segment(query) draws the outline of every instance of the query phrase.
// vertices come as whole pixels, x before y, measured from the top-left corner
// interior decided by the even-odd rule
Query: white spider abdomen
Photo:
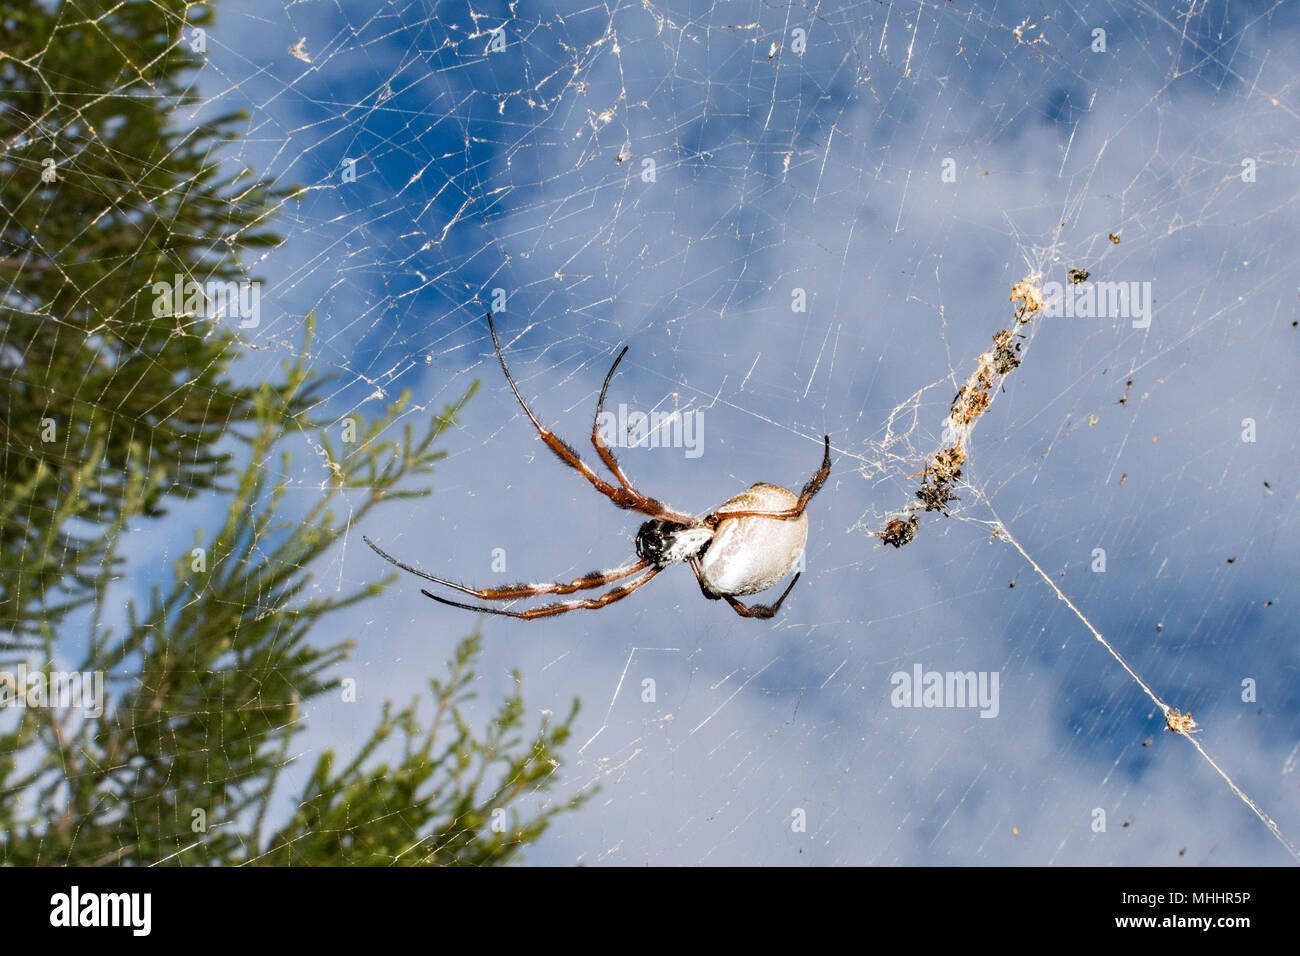
[[[808,521],[805,513],[796,519],[787,519],[753,516],[728,519],[724,517],[715,528],[713,537],[701,560],[701,574],[705,585],[712,594],[734,596],[754,594],[771,587],[789,574],[804,550],[807,537]],[[724,515],[729,511],[781,511],[796,507],[799,498],[787,489],[766,483],[759,483],[717,507],[717,514]]]

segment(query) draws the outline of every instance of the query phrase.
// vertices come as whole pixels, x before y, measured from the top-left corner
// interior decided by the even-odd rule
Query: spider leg
[[[797,572],[795,576],[777,601],[770,605],[759,605],[747,606],[733,597],[726,595],[722,596],[741,617],[766,619],[775,616],[787,596],[793,588],[800,576]]]
[[[487,312],[487,318],[495,349],[504,374],[518,402],[544,442],[560,459],[585,477],[597,491],[609,498],[617,507],[680,523],[691,523],[694,518],[669,510],[659,503],[633,490],[619,470],[618,477],[624,487],[615,487],[602,479],[580,458],[576,451],[542,424],[524,400],[507,366],[491,313]]]
[[[599,422],[607,392],[618,366],[629,349],[625,345],[616,358],[607,375],[600,393],[593,422],[591,440],[601,459],[615,476],[624,489],[634,494],[638,494],[622,470],[617,460],[604,441],[599,432]]]
[[[652,566],[642,575],[629,583],[615,588],[596,598],[577,599],[569,601],[544,605],[520,611],[470,605],[438,596],[423,589],[421,593],[434,600],[447,605],[468,610],[528,620],[552,616],[580,609],[598,609],[626,597],[655,577],[663,569],[657,566]]]
[[[700,585],[701,590],[706,598],[716,600],[720,598],[725,599],[734,610],[742,617],[747,617],[765,619],[775,616],[787,596],[791,592],[801,573],[796,573],[789,585],[774,604],[747,606],[732,596],[715,594],[709,591],[704,582],[698,559],[692,558],[688,562]]]
[[[363,540],[378,554],[391,564],[427,580],[484,600],[508,600],[548,594],[569,594],[581,590],[599,587],[630,576],[650,566],[649,559],[643,559],[632,565],[612,570],[594,572],[567,583],[526,584],[500,588],[474,589],[458,583],[432,575],[405,564],[385,552],[363,535]]]
[[[824,454],[823,461],[817,472],[812,476],[802,489],[797,507],[801,513],[808,502],[820,489],[828,477],[831,469],[830,446],[828,435],[824,435]]]
[[[820,489],[829,475],[831,467],[829,436],[824,436],[824,454],[823,461],[819,469],[805,485],[795,506],[789,509],[770,511],[750,511],[742,510],[711,513],[702,521],[712,527],[725,518],[731,518],[757,516],[787,520],[799,518],[804,512],[809,501]]]

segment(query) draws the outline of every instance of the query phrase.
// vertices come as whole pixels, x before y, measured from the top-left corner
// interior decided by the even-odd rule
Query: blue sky
[[[545,452],[499,376],[482,314],[497,287],[506,290],[501,330],[520,387],[549,426],[581,448],[602,378],[619,346],[629,345],[609,405],[701,412],[706,443],[699,459],[672,448],[622,450],[621,460],[637,485],[687,511],[702,512],[757,480],[798,488],[817,466],[822,433],[833,440],[833,476],[811,506],[806,572],[777,619],[751,622],[702,597],[688,570],[674,567],[626,602],[534,623],[488,618],[480,693],[491,703],[520,669],[529,708],[563,713],[575,695],[585,704],[558,792],[600,786],[587,808],[563,818],[527,856],[534,863],[1283,864],[1288,854],[1188,743],[1162,731],[1162,715],[1034,569],[1035,563],[1166,701],[1196,714],[1205,746],[1294,840],[1300,832],[1296,619],[1297,447],[1289,399],[1300,364],[1296,279],[1297,11],[1278,2],[1155,6],[908,4],[784,8],[755,3],[631,4],[582,8],[314,2],[221,4],[201,82],[209,110],[248,109],[247,135],[229,159],[308,190],[279,223],[286,242],[253,267],[266,282],[250,377],[296,344],[305,312],[317,311],[320,339],[312,361],[340,375],[330,412],[375,414],[380,394],[415,393],[417,421],[482,379],[426,499],[382,508],[320,571],[321,587],[370,581],[386,573],[359,534],[429,571],[480,585],[565,578],[627,559],[636,525]],[[1121,319],[1043,318],[1032,323],[1023,359],[975,430],[954,516],[925,515],[915,542],[896,552],[870,535],[909,501],[926,456],[939,447],[950,400],[1012,314],[1010,286],[1027,275],[1063,282],[1068,268],[1088,268],[1094,280],[1149,283],[1156,301],[1149,329]],[[418,696],[474,618],[425,600],[410,577],[332,625],[360,642],[347,674],[360,680],[360,704],[314,703],[291,787],[304,781],[312,750],[354,748],[384,701]],[[999,673],[1000,713],[891,707],[891,674],[924,669]],[[305,494],[321,480],[311,454],[296,463]],[[341,182],[343,160],[357,159],[357,181]],[[1242,680],[1256,681],[1257,701],[1242,702]],[[288,53],[301,37],[310,65]],[[486,52],[499,25],[506,49]]]

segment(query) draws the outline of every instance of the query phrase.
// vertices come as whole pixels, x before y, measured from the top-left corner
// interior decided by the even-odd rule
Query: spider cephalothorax
[[[637,533],[635,541],[635,550],[638,557],[657,565],[664,564],[663,556],[673,542],[677,533],[689,526],[656,518],[643,523]]]
[[[771,588],[795,568],[804,550],[808,524],[804,509],[830,474],[829,436],[824,436],[823,463],[798,496],[779,486],[759,482],[700,519],[673,510],[637,491],[600,435],[599,422],[607,390],[627,347],[619,353],[606,377],[598,402],[590,440],[599,456],[618,482],[617,487],[599,476],[571,448],[540,423],[523,398],[507,366],[490,312],[486,317],[503,373],[521,407],[546,445],[618,507],[648,515],[634,539],[638,562],[615,570],[595,572],[567,583],[525,584],[502,588],[476,589],[420,571],[387,554],[367,538],[365,542],[385,560],[424,579],[483,600],[510,600],[549,594],[569,594],[637,576],[599,596],[543,605],[522,611],[469,605],[423,591],[426,596],[450,606],[525,619],[546,617],[578,609],[598,609],[623,598],[644,585],[670,564],[687,563],[694,573],[705,597],[726,600],[737,613],[745,617],[772,618],[799,578],[798,572],[774,604],[746,606],[735,598]]]
[[[713,536],[713,530],[701,524],[686,524],[655,518],[642,523],[635,540],[635,549],[638,557],[660,567],[698,557]]]

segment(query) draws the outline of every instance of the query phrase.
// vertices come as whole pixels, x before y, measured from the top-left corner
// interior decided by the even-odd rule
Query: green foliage
[[[152,284],[178,274],[203,281],[239,277],[239,253],[278,241],[263,227],[279,195],[263,182],[223,179],[217,156],[238,117],[226,116],[178,129],[169,111],[194,99],[180,78],[199,61],[178,38],[212,14],[180,0],[128,0],[113,4],[0,0],[0,379],[0,683],[23,660],[29,667],[100,672],[110,680],[102,713],[54,707],[0,708],[0,864],[52,865],[239,864],[488,864],[508,861],[544,830],[554,815],[581,802],[547,798],[575,714],[527,732],[518,687],[477,733],[466,717],[479,635],[458,645],[448,679],[431,681],[431,718],[422,726],[419,701],[385,716],[351,761],[338,769],[331,753],[319,758],[302,793],[286,794],[282,779],[308,703],[348,707],[339,691],[352,642],[314,643],[332,614],[382,592],[382,582],[345,593],[317,587],[311,571],[382,502],[427,495],[439,439],[454,423],[476,385],[416,431],[407,393],[370,421],[356,412],[357,439],[336,446],[328,436],[334,422],[312,420],[325,382],[306,367],[315,319],[308,315],[304,345],[276,382],[244,388],[229,377],[240,344],[228,325],[153,313]],[[167,496],[201,494],[226,502],[222,525],[181,550],[169,577],[125,551],[127,527],[155,526]],[[114,630],[104,622],[125,579],[159,581]],[[289,447],[306,443],[324,481],[295,479]],[[58,180],[42,182],[43,159],[56,159]],[[525,814],[517,807],[523,797],[542,799]],[[70,631],[84,621],[87,635],[77,643]]]
[[[460,705],[473,697],[469,689],[475,675],[471,667],[482,640],[477,633],[458,646],[448,682],[430,681],[436,711],[426,730],[418,726],[415,704],[395,714],[387,707],[381,727],[365,749],[346,768],[334,773],[332,753],[319,758],[306,797],[291,823],[271,837],[269,851],[259,862],[274,865],[302,865],[329,859],[364,865],[423,864],[487,865],[506,861],[543,832],[552,817],[567,807],[556,802],[529,819],[507,818],[507,807],[517,798],[546,787],[557,765],[558,747],[567,739],[578,704],[563,723],[552,728],[547,720],[528,743],[516,733],[522,726],[523,702],[517,691],[504,702],[482,740],[476,740],[460,713]],[[393,731],[404,737],[400,763],[364,766]],[[452,731],[449,741],[440,741],[437,733],[445,728]],[[491,783],[485,778],[494,767],[498,768]]]
[[[417,703],[385,717],[354,759],[336,771],[332,753],[320,758],[290,823],[263,835],[294,735],[302,731],[302,703],[328,694],[339,700],[339,670],[352,645],[345,641],[318,649],[307,636],[326,615],[381,592],[381,584],[330,597],[313,593],[310,566],[382,501],[429,493],[397,490],[400,481],[428,476],[443,454],[434,442],[451,426],[476,386],[433,418],[422,435],[407,423],[400,440],[385,438],[408,413],[404,394],[379,417],[358,427],[357,442],[342,455],[322,436],[317,444],[327,480],[305,514],[286,516],[292,459],[286,454],[271,468],[277,447],[317,425],[293,409],[312,400],[322,382],[299,359],[285,364],[283,386],[262,388],[253,397],[257,429],[248,439],[248,464],[231,495],[224,524],[211,535],[200,535],[174,566],[170,587],[155,587],[143,608],[131,605],[121,634],[95,624],[80,669],[127,678],[103,714],[90,718],[74,709],[20,709],[18,727],[0,738],[0,831],[7,834],[2,856],[6,863],[95,865],[115,862],[193,864],[482,864],[506,861],[542,832],[555,814],[581,801],[552,802],[525,819],[503,815],[518,798],[548,791],[578,706],[558,725],[545,720],[531,737],[523,737],[523,702],[516,690],[477,738],[461,712],[470,694],[479,637],[474,634],[458,647],[448,680],[431,682],[434,714],[426,729],[420,729]],[[109,588],[112,564],[106,561],[93,587],[101,595]],[[394,734],[404,741],[395,762],[383,759]],[[42,659],[53,660],[57,639],[46,629]],[[112,533],[103,547],[110,556],[120,542]]]
[[[0,551],[58,550],[74,582],[101,557],[86,539],[48,540],[48,527],[66,528],[59,510],[76,491],[80,521],[112,525],[135,472],[166,476],[135,487],[147,514],[159,514],[167,494],[192,494],[217,485],[230,462],[213,447],[226,428],[248,423],[253,414],[252,391],[231,381],[227,372],[235,333],[227,324],[202,317],[154,316],[152,285],[180,275],[202,282],[240,278],[239,254],[279,242],[264,226],[284,195],[263,182],[225,174],[219,161],[241,118],[234,113],[176,125],[172,112],[197,100],[186,80],[203,61],[186,43],[194,27],[211,26],[211,9],[176,0],[131,0],[118,4],[0,0],[0,376],[7,380],[0,392],[0,500],[23,499],[23,520],[0,514]],[[95,482],[77,481],[88,461],[98,459]],[[46,160],[54,160],[55,181],[45,182]],[[55,425],[55,439],[48,442],[47,421]]]

